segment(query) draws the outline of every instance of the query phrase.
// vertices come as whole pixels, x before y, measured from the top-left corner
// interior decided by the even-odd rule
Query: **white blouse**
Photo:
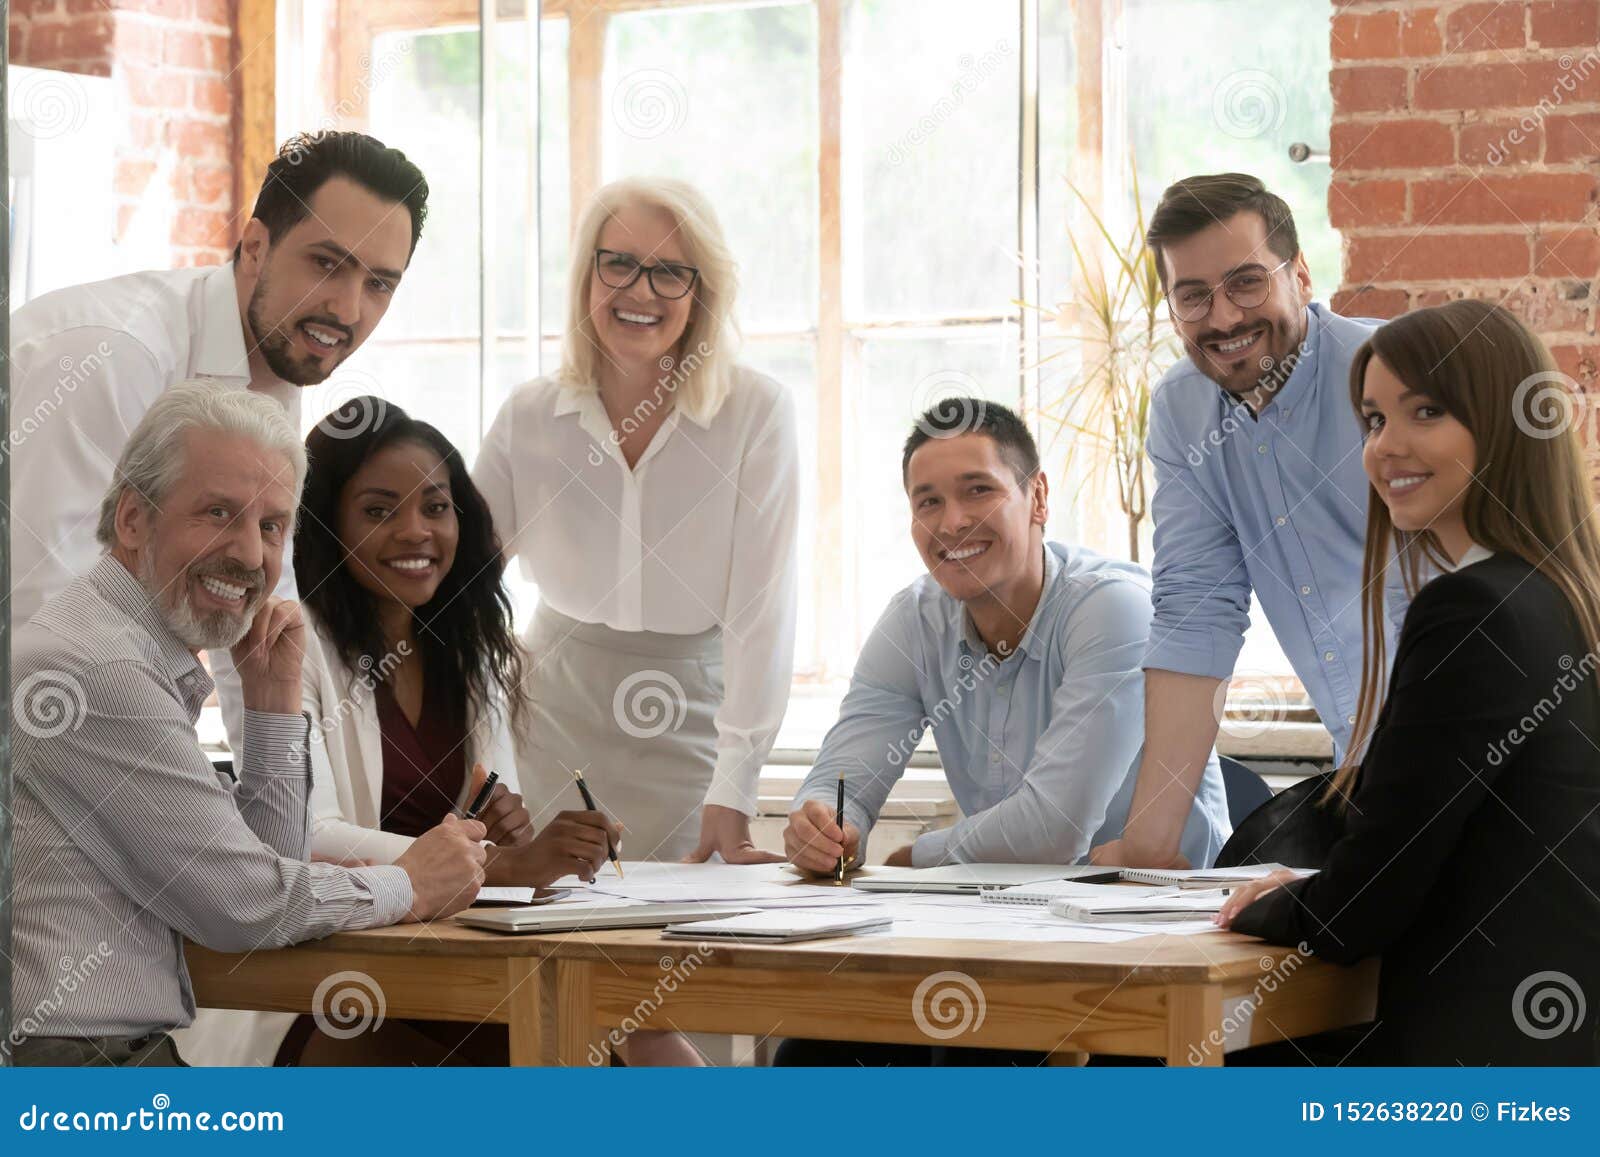
[[[714,417],[703,425],[674,408],[630,471],[598,394],[542,378],[518,387],[498,412],[478,455],[473,479],[487,500],[508,561],[514,557],[549,607],[571,618],[620,630],[690,635],[721,626],[725,697],[716,714],[717,762],[704,802],[755,814],[757,778],[784,716],[791,681],[797,585],[798,447],[793,399],[777,381],[740,366],[728,397]]]

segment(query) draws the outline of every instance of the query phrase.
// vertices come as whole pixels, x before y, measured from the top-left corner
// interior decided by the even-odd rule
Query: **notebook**
[[[1087,883],[1076,880],[1049,880],[1002,888],[987,888],[981,892],[982,903],[1001,905],[1047,907],[1053,900],[1060,899],[1107,897],[1129,898],[1178,893],[1178,888],[1170,887]]]
[[[879,868],[864,872],[851,882],[851,887],[868,892],[980,894],[984,888],[1004,887],[1050,880],[1074,879],[1083,882],[1114,882],[1119,878],[1122,870],[1086,865],[1008,864],[955,864],[929,868],[887,869]]]
[[[1175,889],[1166,894],[1151,896],[1138,896],[1126,899],[1110,896],[1099,897],[1061,898],[1050,901],[1049,911],[1054,915],[1079,923],[1118,922],[1148,923],[1171,921],[1192,921],[1220,911],[1229,894],[1225,889],[1181,891]]]
[[[835,909],[819,911],[796,911],[770,910],[667,926],[662,935],[668,938],[704,940],[714,938],[771,943],[781,943],[855,934],[889,926],[893,918],[878,908]]]
[[[541,907],[468,910],[457,914],[455,920],[470,927],[511,934],[583,931],[637,927],[660,927],[750,911],[742,905],[690,904],[626,904],[618,906],[556,905]]]
[[[1225,868],[1197,869],[1121,869],[1121,879],[1135,883],[1205,889],[1235,887],[1258,880],[1285,868],[1282,864],[1273,863],[1258,865],[1242,865]],[[1301,877],[1315,874],[1318,869],[1306,868],[1291,869]]]

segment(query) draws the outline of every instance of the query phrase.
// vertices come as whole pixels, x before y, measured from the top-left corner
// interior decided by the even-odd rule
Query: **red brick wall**
[[[172,266],[225,261],[234,242],[232,88],[234,3],[230,0],[12,0],[10,21],[11,63],[114,78],[119,115],[115,193],[119,208],[118,232],[124,233],[140,205],[164,215]]]
[[[1341,311],[1383,317],[1466,295],[1502,301],[1544,336],[1565,372],[1588,389],[1600,389],[1600,345],[1595,331],[1600,272],[1600,0],[1545,0],[1495,3],[1478,0],[1334,0],[1330,218],[1344,236],[1344,282],[1332,303]]]

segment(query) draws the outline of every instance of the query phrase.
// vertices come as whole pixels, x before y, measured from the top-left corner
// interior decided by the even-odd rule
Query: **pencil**
[[[836,813],[836,824],[841,832],[841,843],[843,838],[845,797],[845,779],[842,769],[838,775]],[[836,868],[837,883],[842,884],[844,881],[847,863],[846,854],[842,851]]]
[[[599,811],[598,806],[584,779],[580,769],[574,769],[574,777],[587,809],[593,811]],[[616,850],[608,833],[607,840],[607,848],[608,858],[617,872],[619,878],[623,878],[623,870]]]

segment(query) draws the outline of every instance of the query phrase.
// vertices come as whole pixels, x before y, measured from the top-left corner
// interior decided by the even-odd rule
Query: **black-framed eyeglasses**
[[[1271,269],[1255,266],[1235,271],[1222,281],[1213,286],[1184,284],[1168,292],[1166,299],[1172,313],[1179,321],[1193,322],[1205,319],[1210,313],[1215,293],[1220,289],[1233,304],[1245,309],[1259,307],[1269,295],[1272,275],[1287,266],[1292,259],[1286,259]]]
[[[633,285],[642,273],[647,275],[650,288],[659,296],[669,299],[680,299],[691,291],[698,280],[700,270],[689,266],[665,262],[646,265],[630,254],[600,248],[595,250],[595,269],[602,283],[614,289],[624,289]]]

